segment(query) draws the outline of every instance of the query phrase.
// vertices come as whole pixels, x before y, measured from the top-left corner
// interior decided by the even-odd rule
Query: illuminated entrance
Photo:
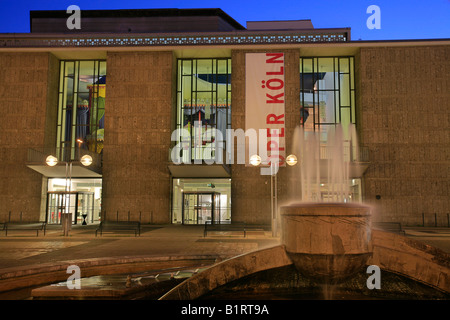
[[[230,179],[173,179],[172,223],[188,225],[195,225],[208,223],[217,224],[231,222],[231,183]]]
[[[75,215],[72,215],[73,219],[73,223],[80,223],[85,224],[88,222],[93,223],[95,217],[94,212],[95,203],[94,192],[48,192],[47,197],[47,223],[52,224],[57,224],[61,223],[61,213],[65,212],[64,208],[68,205],[68,212],[75,213]],[[95,220],[98,221],[98,216]]]
[[[184,201],[182,213],[183,217],[182,218],[183,224],[195,224],[216,223],[220,223],[220,193],[196,193],[188,192],[183,194]]]
[[[72,222],[75,224],[86,224],[99,223],[100,219],[101,205],[101,201],[102,179],[71,179],[71,182],[68,180],[55,178],[48,181],[47,203],[46,210],[46,222],[49,224],[60,224],[62,213],[68,212],[72,213]],[[66,191],[65,183],[72,183],[71,184],[71,192]]]

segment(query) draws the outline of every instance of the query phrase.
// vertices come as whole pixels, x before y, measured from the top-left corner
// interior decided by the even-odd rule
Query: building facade
[[[27,34],[0,34],[0,152],[3,163],[0,170],[0,220],[44,221],[59,224],[63,212],[72,212],[74,223],[96,223],[102,220],[139,220],[143,223],[166,224],[192,224],[241,222],[269,225],[276,216],[275,206],[302,200],[296,166],[285,165],[286,156],[295,152],[299,127],[302,138],[317,137],[317,162],[329,159],[326,143],[343,127],[343,155],[348,158],[347,192],[342,200],[363,202],[373,206],[375,221],[396,221],[408,226],[426,223],[447,224],[450,200],[450,137],[449,132],[450,40],[378,41],[350,41],[350,29],[314,29],[310,21],[249,22],[245,28],[219,9],[175,10],[83,11],[80,29],[67,30],[67,12],[31,12],[31,32]],[[274,117],[282,126],[278,129],[268,128],[283,138],[281,162],[275,174],[262,174],[262,167],[250,165],[249,138],[238,136],[248,129],[248,121],[259,116],[259,111],[251,110],[250,67],[257,52],[266,56],[266,61],[282,62],[282,67],[269,72],[277,81],[263,83],[264,88],[273,89],[265,102],[282,102],[282,116]],[[319,201],[335,201],[337,186],[325,173],[310,198]],[[82,155],[90,155],[92,163],[85,167],[80,161]],[[50,154],[59,161],[54,167],[45,162]],[[297,166],[306,161],[303,154],[297,154]],[[257,85],[260,91],[261,79],[252,79]],[[241,150],[246,150],[244,160],[240,162]]]

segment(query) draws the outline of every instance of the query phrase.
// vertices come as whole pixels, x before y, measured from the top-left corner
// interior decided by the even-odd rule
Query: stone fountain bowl
[[[287,253],[300,273],[319,283],[336,284],[346,280],[360,271],[366,264],[368,259],[371,255],[371,208],[362,204],[342,203],[299,203],[280,207],[281,221],[281,242],[285,247]]]

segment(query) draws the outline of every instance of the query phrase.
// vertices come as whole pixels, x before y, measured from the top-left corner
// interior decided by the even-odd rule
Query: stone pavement
[[[144,225],[140,236],[136,237],[131,233],[106,233],[102,236],[95,236],[95,225],[81,226],[73,226],[68,237],[64,237],[60,226],[49,226],[45,235],[36,236],[35,231],[11,231],[6,238],[3,231],[0,235],[0,269],[70,260],[130,256],[206,255],[222,259],[273,246],[279,244],[279,239],[272,237],[272,233],[259,231],[249,232],[246,238],[238,233],[226,232],[219,232],[203,237],[203,226],[159,225]],[[406,236],[438,248],[450,254],[450,228],[427,228],[421,227],[411,228],[405,227]]]
[[[105,233],[101,236],[95,236],[96,225],[80,226],[73,226],[68,237],[64,237],[60,226],[49,226],[46,235],[38,235],[33,231],[11,231],[6,238],[3,231],[0,235],[0,279],[13,279],[19,276],[25,278],[33,274],[59,272],[64,274],[68,263],[83,263],[85,267],[114,268],[116,263],[120,263],[122,268],[135,268],[136,263],[151,264],[156,259],[167,261],[179,259],[191,259],[191,264],[201,260],[217,261],[253,251],[271,247],[279,244],[279,238],[273,238],[271,232],[257,231],[248,232],[245,238],[240,233],[226,232],[219,232],[203,237],[203,226],[161,225],[143,225],[141,235],[135,238],[134,233]],[[404,228],[407,237],[418,240],[450,253],[450,228],[418,228]]]
[[[435,247],[444,251],[445,252],[450,253],[450,228],[442,227],[404,227],[405,232],[407,237],[420,241],[428,245]]]
[[[22,231],[16,230],[9,232],[6,237],[3,231],[0,235],[0,269],[46,263],[84,259],[139,256],[206,255],[217,258],[223,259],[260,249],[273,246],[279,244],[279,239],[271,237],[271,232],[256,231],[248,233],[246,239],[240,233],[223,232],[203,237],[203,226],[158,225],[143,225],[140,236],[135,237],[133,233],[105,233],[101,236],[95,236],[96,225],[83,226],[79,225],[72,227],[68,237],[64,237],[60,226],[49,226],[45,235],[41,234],[37,237],[35,231]]]

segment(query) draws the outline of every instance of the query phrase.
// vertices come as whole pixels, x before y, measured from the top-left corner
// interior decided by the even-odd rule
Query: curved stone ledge
[[[292,264],[292,262],[286,253],[284,246],[280,246],[282,245],[245,254],[223,261],[207,269],[183,282],[161,297],[160,300],[193,300],[220,286],[248,275],[261,271],[284,266]]]
[[[162,269],[174,267],[174,266],[187,267],[211,264],[216,260],[217,256],[205,255],[175,255],[171,256],[131,256],[100,258],[73,260],[68,260],[59,262],[17,267],[5,268],[0,270],[0,292],[47,284],[66,280],[70,276],[67,272],[68,265],[76,265],[80,268],[82,277],[86,277],[98,275],[103,275],[127,273],[133,273],[157,269]]]
[[[399,274],[444,292],[450,294],[450,255],[436,248],[397,234],[372,229],[372,237],[373,255],[367,260],[367,265],[377,265],[383,270]],[[163,296],[159,300],[192,300],[200,297],[222,285],[257,272],[293,264],[283,245],[253,252],[223,261],[186,280]]]
[[[378,230],[372,230],[372,235],[373,253],[368,263],[373,265],[377,265],[383,270],[400,274],[450,294],[450,255],[441,250],[410,238],[392,233]]]

